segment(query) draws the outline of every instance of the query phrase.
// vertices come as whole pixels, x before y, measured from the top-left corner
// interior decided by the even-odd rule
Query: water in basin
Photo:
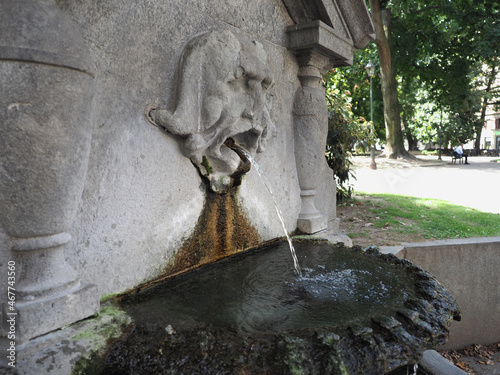
[[[141,293],[126,298],[122,305],[138,322],[158,324],[165,327],[169,325],[176,330],[189,330],[195,328],[219,327],[243,333],[269,332],[325,326],[341,325],[347,321],[362,320],[374,313],[380,314],[389,313],[402,306],[413,292],[413,281],[405,276],[405,271],[397,267],[384,266],[379,262],[367,262],[367,257],[348,248],[335,247],[328,243],[306,242],[295,243],[298,258],[303,270],[301,277],[295,273],[286,241],[257,251],[239,255],[185,274],[174,277]]]

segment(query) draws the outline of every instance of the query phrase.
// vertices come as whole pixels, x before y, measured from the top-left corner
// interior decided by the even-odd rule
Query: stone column
[[[320,54],[312,50],[307,50],[298,54],[299,69],[298,76],[301,83],[295,94],[293,111],[294,115],[295,156],[301,193],[301,209],[297,224],[299,231],[310,234],[318,232],[328,228],[328,216],[320,212],[315,205],[315,198],[319,171],[325,162],[324,157],[328,128],[328,114],[324,88],[323,89],[321,69],[329,64],[329,60]]]
[[[329,20],[336,28],[331,27],[319,19],[309,20],[297,14],[298,23],[287,28],[288,42],[288,48],[295,53],[299,67],[298,75],[301,85],[295,94],[294,109],[295,155],[301,194],[302,205],[297,224],[299,230],[309,235],[327,229],[338,232],[338,218],[328,223],[328,214],[315,206],[315,198],[321,163],[325,163],[324,157],[328,127],[328,117],[325,92],[322,86],[322,76],[327,70],[337,66],[343,66],[352,64],[352,56],[356,49],[355,44],[345,20],[341,17]],[[342,236],[342,242],[349,244],[350,240]],[[314,4],[305,2],[301,6],[309,7]]]
[[[95,314],[99,307],[99,295],[95,286],[81,282],[77,273],[65,260],[64,249],[71,239],[68,230],[73,222],[83,189],[89,154],[91,135],[91,111],[93,91],[93,76],[87,48],[74,23],[51,1],[17,0],[4,3],[0,15],[0,203],[0,224],[10,238],[10,249],[1,249],[12,253],[10,263],[15,269],[15,277],[10,285],[15,296],[15,303],[5,303],[3,307],[4,325],[8,317],[16,317],[16,342],[20,343]]]

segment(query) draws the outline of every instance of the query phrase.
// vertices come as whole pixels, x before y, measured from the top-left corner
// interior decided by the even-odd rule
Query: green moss
[[[208,160],[206,156],[203,156],[201,165],[205,168],[207,175],[209,175],[213,173],[213,169],[210,165]]]
[[[72,373],[74,375],[89,375],[100,374],[103,368],[104,364],[102,357],[109,343],[122,336],[125,328],[130,324],[132,320],[126,313],[115,306],[111,304],[103,307],[95,318],[89,319],[85,322],[85,328],[70,339],[74,341],[78,341],[84,346],[89,348],[86,354],[81,357],[76,363]]]
[[[344,363],[340,363],[339,365],[340,369],[340,375],[349,375],[349,374],[346,367],[345,367]]]
[[[102,297],[101,296],[100,303],[102,304],[120,295],[120,293],[114,293],[106,295]]]
[[[115,306],[106,306],[101,309],[97,317],[89,320],[89,328],[72,337],[72,340],[80,340],[101,341],[105,343],[108,339],[121,336],[123,326],[128,324],[130,322],[130,318],[126,313]]]
[[[104,361],[102,360],[97,352],[91,352],[89,356],[85,358],[82,358],[76,363],[72,373],[72,375],[100,375],[104,369],[105,365]]]

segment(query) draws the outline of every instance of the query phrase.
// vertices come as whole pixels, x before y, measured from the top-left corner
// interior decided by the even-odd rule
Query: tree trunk
[[[415,139],[408,125],[409,121],[403,110],[403,112],[401,116],[401,118],[403,133],[408,143],[408,151],[417,151],[418,149],[418,143],[417,139]]]
[[[415,158],[404,149],[403,136],[402,131],[396,80],[392,56],[391,35],[391,13],[389,8],[381,8],[380,4],[380,0],[369,0],[376,36],[375,42],[377,46],[380,62],[381,80],[381,84],[384,107],[384,115],[386,131],[386,149],[384,153],[389,158],[399,158],[411,159]]]
[[[480,118],[480,123],[475,129],[476,136],[475,143],[475,149],[479,152],[480,148],[481,134],[483,126],[484,126],[487,107],[489,103],[488,99],[488,95],[485,95],[483,99]],[[496,79],[497,71],[496,61],[494,61],[491,70],[488,80],[487,86],[485,90],[486,94],[490,93],[492,86]]]

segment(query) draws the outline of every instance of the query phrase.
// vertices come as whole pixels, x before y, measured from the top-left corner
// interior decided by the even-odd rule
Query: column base
[[[9,324],[9,319],[15,320],[15,340],[17,345],[36,337],[58,329],[75,322],[86,318],[97,313],[99,310],[100,304],[98,291],[96,286],[91,284],[81,283],[77,289],[65,294],[61,294],[46,298],[35,299],[31,301],[18,301],[15,305],[15,311],[12,311],[6,302],[3,306],[4,324]],[[8,333],[9,327],[4,327],[4,331]]]
[[[299,217],[297,221],[297,228],[302,232],[306,234],[312,234],[324,230],[328,229],[328,216],[321,214],[310,217],[302,217],[304,218]]]

